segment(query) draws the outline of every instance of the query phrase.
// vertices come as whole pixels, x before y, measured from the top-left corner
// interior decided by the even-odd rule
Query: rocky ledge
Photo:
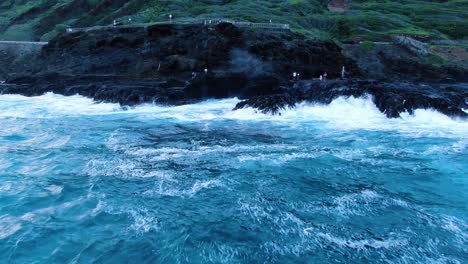
[[[457,83],[467,76],[463,68],[452,71],[436,69],[426,64],[409,63],[399,71],[395,66],[396,61],[404,63],[402,57],[380,59],[381,65],[388,65],[384,80],[372,81],[371,72],[364,72],[354,60],[346,57],[339,46],[333,42],[308,40],[301,35],[290,32],[275,33],[249,30],[241,30],[230,24],[224,23],[212,27],[200,25],[161,25],[144,28],[115,28],[107,30],[82,32],[60,35],[43,48],[41,54],[25,66],[20,72],[10,75],[6,83],[0,86],[0,94],[13,93],[31,96],[52,92],[67,95],[79,94],[100,101],[132,105],[149,102],[172,105],[192,103],[211,98],[237,97],[243,100],[234,108],[254,107],[265,113],[278,114],[284,109],[303,101],[327,103],[340,96],[371,96],[378,108],[389,117],[397,117],[403,112],[412,112],[419,108],[433,108],[447,115],[466,118],[468,95],[467,88]],[[330,80],[338,78],[343,65],[347,70],[349,80]],[[317,77],[324,72],[328,72],[328,81],[317,81]],[[291,80],[293,71],[301,74],[301,80]],[[451,84],[441,84],[451,79]]]

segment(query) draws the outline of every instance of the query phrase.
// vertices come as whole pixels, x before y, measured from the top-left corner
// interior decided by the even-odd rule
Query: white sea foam
[[[152,230],[158,230],[159,228],[158,224],[158,220],[157,218],[146,211],[129,210],[127,213],[133,218],[133,224],[129,227],[134,230],[138,233],[144,233],[148,232]]]
[[[4,239],[14,234],[22,228],[22,227],[21,223],[17,222],[15,218],[13,217],[7,216],[3,216],[5,217],[0,217],[0,240]]]
[[[264,161],[268,161],[272,163],[272,165],[276,165],[280,166],[288,162],[303,159],[314,159],[318,157],[324,153],[317,153],[299,152],[287,153],[283,153],[279,153],[267,154],[261,154],[257,153],[247,154],[236,156],[240,163],[249,162]]]
[[[198,249],[205,262],[214,263],[232,263],[238,261],[233,261],[238,257],[239,253],[238,248],[231,247],[225,244],[216,243],[210,242],[205,242],[198,246]]]
[[[120,109],[120,107],[116,104],[96,103],[91,99],[76,95],[68,97],[51,93],[46,94],[38,97],[26,97],[18,95],[0,95],[0,117],[4,117],[27,118],[31,117],[42,118],[47,118],[66,115],[90,115],[111,113]]]
[[[30,212],[27,213],[20,217],[20,219],[26,221],[30,221],[30,222],[34,219],[35,215],[34,213]]]
[[[408,207],[408,203],[402,200],[390,198],[380,194],[372,190],[363,190],[360,192],[347,194],[333,198],[334,207],[328,209],[331,213],[336,214],[344,218],[354,215],[366,215],[370,214],[374,211],[383,208],[396,206],[397,207]]]
[[[53,149],[60,148],[64,146],[70,141],[71,137],[71,135],[66,135],[61,137],[55,138],[51,141],[47,143],[42,147],[48,149]]]
[[[361,215],[365,214],[369,210],[371,210],[373,204],[377,203],[383,197],[374,191],[370,190],[363,190],[362,192],[343,195],[335,198],[333,203],[336,205],[336,209],[340,215],[347,215],[351,214],[356,215]]]
[[[63,188],[63,187],[56,185],[51,185],[44,188],[46,189],[46,190],[50,192],[50,194],[55,195],[60,194],[62,192]]]
[[[372,239],[354,240],[342,238],[331,235],[327,233],[318,233],[317,235],[320,237],[341,247],[346,247],[358,250],[367,250],[367,248],[380,249],[382,248],[387,249],[397,247],[402,247],[407,245],[408,241],[405,239],[398,239],[378,240]]]
[[[96,213],[96,210],[101,210],[109,214],[116,215],[124,215],[128,216],[131,220],[131,224],[128,226],[127,231],[135,232],[140,235],[150,231],[156,231],[160,229],[159,219],[155,216],[153,212],[148,211],[146,208],[142,208],[137,206],[129,207],[124,204],[122,205],[113,205],[109,204],[104,201],[99,201],[99,202],[96,208],[99,208],[92,211],[92,213]]]
[[[454,234],[455,238],[455,244],[462,245],[460,246],[464,247],[468,241],[468,223],[467,223],[461,219],[451,216],[443,216],[441,220],[443,224],[442,223],[442,228]]]
[[[440,153],[445,154],[451,152],[460,153],[464,153],[468,147],[468,138],[467,138],[457,141],[450,145],[435,145],[428,148],[423,154],[427,155]]]
[[[327,128],[350,130],[358,129],[375,130],[394,130],[416,136],[437,136],[455,134],[459,136],[468,137],[468,122],[451,118],[431,109],[421,109],[415,110],[414,115],[403,113],[401,118],[389,119],[379,111],[370,98],[340,97],[328,105],[304,103],[298,104],[296,108],[284,110],[281,115],[268,115],[260,113],[256,109],[249,108],[232,111],[239,99],[210,100],[196,104],[170,107],[146,104],[125,110],[116,104],[102,103],[95,103],[92,99],[76,96],[67,97],[50,93],[37,97],[25,97],[17,95],[0,95],[0,118],[5,117],[16,118],[20,117],[51,118],[59,116],[78,115],[131,115],[142,121],[160,119],[171,119],[183,122],[194,122],[214,120],[231,120],[261,122],[265,121],[285,123],[292,127],[303,123],[318,122]]]
[[[208,180],[204,181],[196,180],[190,187],[186,188],[181,188],[179,182],[175,181],[169,183],[168,181],[161,181],[158,188],[156,190],[152,190],[145,192],[146,194],[153,195],[155,194],[163,196],[178,197],[192,197],[202,190],[223,186],[219,180]]]
[[[27,181],[21,183],[10,181],[6,181],[1,183],[0,184],[0,196],[3,195],[10,195],[12,196],[17,195],[24,191],[28,188],[30,188],[30,183],[25,182]]]
[[[0,193],[8,193],[12,188],[12,183],[10,182],[5,182],[1,184],[0,187]]]

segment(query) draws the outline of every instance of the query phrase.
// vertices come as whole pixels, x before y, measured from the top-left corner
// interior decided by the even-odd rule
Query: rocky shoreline
[[[50,92],[66,95],[79,94],[99,101],[117,103],[130,106],[149,102],[168,105],[178,105],[198,102],[205,99],[237,97],[242,100],[235,108],[254,107],[265,113],[280,114],[281,110],[303,101],[327,104],[339,96],[371,96],[378,109],[391,118],[399,117],[402,112],[412,113],[417,108],[431,108],[453,117],[467,118],[468,89],[457,82],[465,81],[468,75],[465,69],[440,68],[417,62],[406,52],[394,57],[383,54],[375,56],[380,65],[378,74],[373,72],[371,67],[363,67],[364,62],[345,56],[342,48],[333,42],[308,40],[301,35],[289,32],[276,33],[248,30],[243,31],[228,23],[223,23],[212,27],[196,25],[161,25],[144,28],[118,28],[102,31],[79,32],[60,35],[43,48],[40,55],[14,74],[10,74],[5,84],[0,85],[0,94],[20,94],[28,96],[35,96]],[[339,80],[340,70],[344,65],[351,79]],[[317,81],[317,77],[324,72],[328,73],[329,81]],[[292,80],[292,72],[300,72],[301,80]]]

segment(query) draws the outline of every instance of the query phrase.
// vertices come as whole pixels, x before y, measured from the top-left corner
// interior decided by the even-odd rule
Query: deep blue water
[[[89,99],[48,94],[40,97],[29,98],[13,95],[0,95],[0,263],[367,263],[468,263],[468,123],[451,119],[431,110],[418,110],[415,115],[391,120],[384,117],[367,98],[338,99],[328,106],[304,105],[275,117],[258,114],[252,109],[230,112],[237,100],[211,101],[183,107],[142,106],[125,110],[111,104],[95,104]]]

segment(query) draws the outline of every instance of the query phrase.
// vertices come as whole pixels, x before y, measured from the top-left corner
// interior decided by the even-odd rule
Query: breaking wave
[[[62,116],[79,116],[110,115],[115,117],[122,116],[134,116],[140,120],[151,119],[170,119],[182,122],[193,122],[223,120],[252,121],[262,122],[267,121],[279,123],[300,124],[315,122],[322,123],[326,127],[333,129],[351,130],[355,129],[378,130],[393,130],[413,135],[440,136],[454,134],[468,137],[468,130],[467,121],[454,119],[431,109],[416,109],[413,115],[404,112],[400,118],[390,119],[380,112],[370,98],[339,97],[328,105],[305,103],[300,103],[293,109],[284,109],[280,115],[273,115],[263,114],[252,108],[241,109],[236,111],[232,111],[239,99],[209,100],[197,104],[178,106],[163,106],[146,104],[133,107],[121,107],[117,104],[97,103],[91,99],[76,95],[67,97],[50,93],[37,97],[25,97],[18,95],[0,95],[0,117],[19,118],[54,118]]]
[[[39,97],[0,94],[0,259],[10,262],[32,262],[40,259],[49,262],[86,262],[229,263],[265,261],[271,263],[377,262],[398,263],[467,263],[468,221],[467,215],[468,127],[466,121],[453,119],[432,110],[416,110],[414,115],[403,114],[401,118],[389,119],[377,109],[370,98],[338,98],[328,105],[302,103],[275,116],[262,114],[251,108],[232,111],[239,99],[211,100],[192,105],[176,106],[142,105],[135,107],[121,107],[116,104],[101,103],[79,96],[66,97],[49,93]]]

